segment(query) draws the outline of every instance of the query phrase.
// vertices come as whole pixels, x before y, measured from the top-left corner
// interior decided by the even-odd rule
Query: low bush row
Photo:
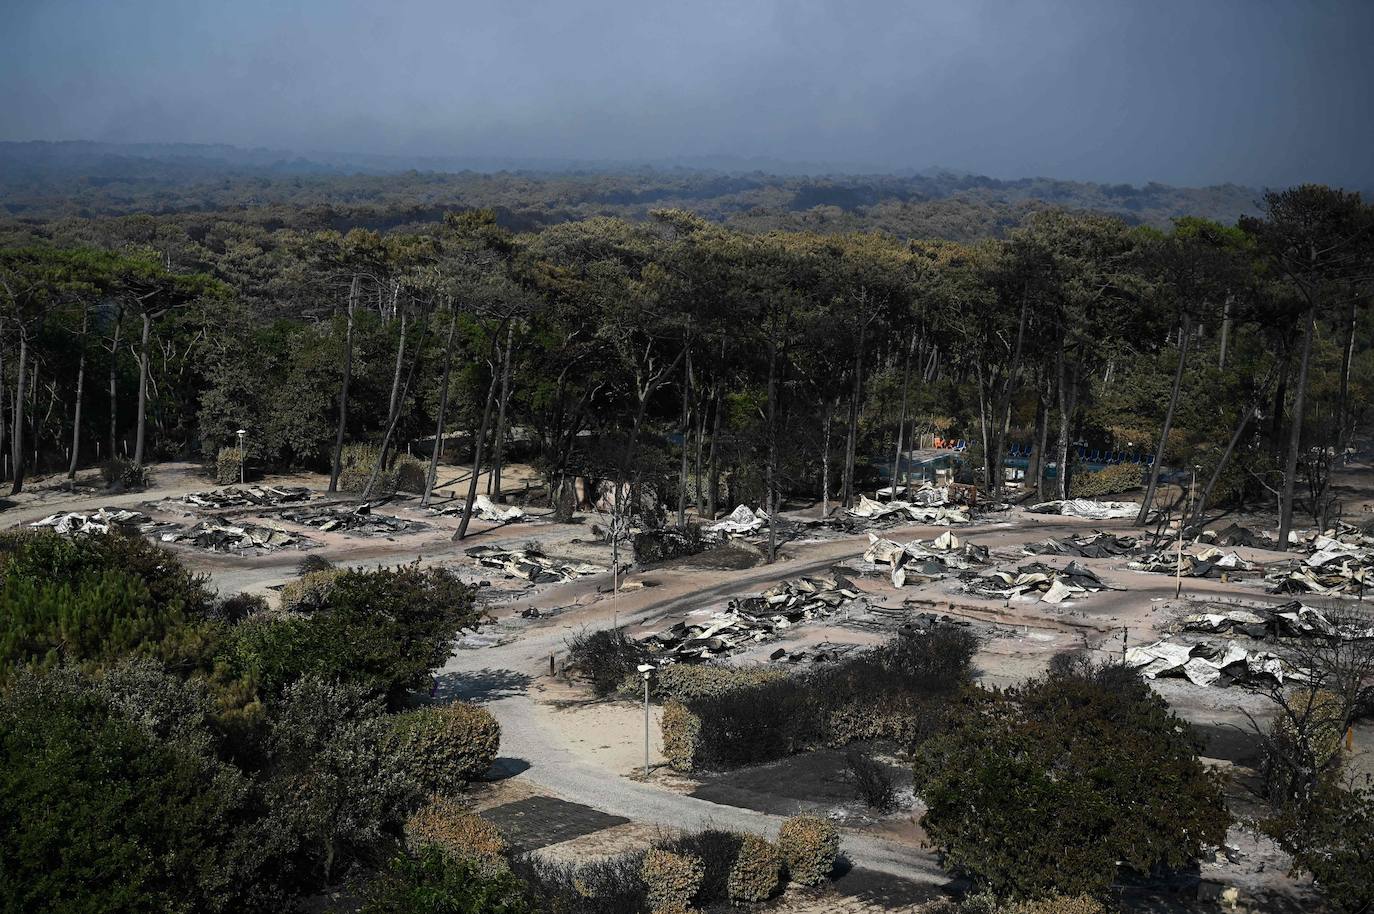
[[[927,631],[905,631],[887,644],[846,661],[795,676],[767,668],[745,670],[727,667],[670,667],[659,673],[658,691],[666,700],[661,726],[665,757],[675,770],[725,769],[779,759],[809,748],[844,746],[856,741],[890,741],[909,749],[940,730],[957,692],[970,682],[970,663],[977,646],[976,638],[963,627],[942,624]]]

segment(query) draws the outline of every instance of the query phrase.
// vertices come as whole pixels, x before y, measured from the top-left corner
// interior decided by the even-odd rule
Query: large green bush
[[[167,675],[130,670],[103,684],[65,668],[48,674],[21,673],[0,696],[0,911],[17,913],[57,910],[141,914],[151,911],[239,912],[270,889],[260,868],[262,849],[255,844],[247,780],[215,757],[212,734],[206,726],[210,700],[195,688]]]
[[[246,456],[245,451],[237,447],[226,447],[219,450],[217,454],[215,468],[215,480],[217,485],[224,486],[238,484],[244,478],[243,469]]]
[[[647,889],[648,901],[655,912],[684,912],[696,898],[705,876],[705,868],[701,860],[695,856],[654,848],[644,856],[641,866],[641,874]]]
[[[780,849],[764,839],[753,835],[747,835],[742,838],[735,862],[729,873],[728,892],[731,901],[737,903],[756,903],[766,901],[781,890],[784,880],[784,863]]]
[[[508,872],[487,870],[469,860],[446,854],[430,845],[413,857],[403,855],[393,858],[384,872],[367,887],[360,914],[524,914],[531,909],[525,901],[522,883]]]
[[[392,707],[400,707],[407,694],[426,685],[431,672],[447,658],[451,642],[460,628],[475,625],[482,616],[474,604],[471,589],[446,567],[423,568],[415,564],[390,568],[318,573],[332,576],[322,596],[323,605],[307,614],[252,620],[235,630],[227,656],[235,669],[273,692],[306,675],[360,685],[370,694],[384,696]]]
[[[921,823],[948,867],[1001,897],[1038,897],[1050,894],[1102,896],[1122,871],[1144,874],[1186,866],[1224,839],[1229,820],[1218,776],[1203,768],[1194,734],[1133,671],[1120,666],[1095,670],[1060,670],[1008,693],[987,693],[969,705],[948,731],[924,743],[917,757],[915,788],[928,807]]]
[[[786,864],[789,879],[798,884],[808,886],[820,885],[830,878],[838,859],[839,849],[839,834],[834,825],[827,820],[813,816],[802,815],[790,817],[784,821],[779,831],[778,846]]]
[[[393,716],[389,741],[412,778],[425,791],[431,793],[452,793],[462,790],[468,783],[484,776],[496,758],[499,749],[500,726],[486,709],[456,701],[452,704],[429,706]]]
[[[1140,464],[1122,463],[1105,466],[1101,471],[1075,473],[1070,480],[1070,496],[1074,498],[1091,498],[1131,491],[1141,487],[1145,471]]]
[[[0,681],[18,665],[31,663],[51,667],[63,660],[96,667],[127,656],[156,657],[183,667],[196,667],[208,662],[217,628],[206,620],[215,602],[202,577],[188,573],[170,553],[140,538],[114,534],[63,536],[50,532],[0,534],[0,652]]]
[[[432,845],[452,856],[469,861],[486,873],[509,869],[506,856],[510,846],[493,824],[470,811],[453,799],[437,796],[410,816],[405,825],[404,832],[407,846],[413,853],[420,854],[425,846]]]

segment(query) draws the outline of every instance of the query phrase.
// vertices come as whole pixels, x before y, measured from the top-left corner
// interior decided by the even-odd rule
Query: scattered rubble
[[[1268,537],[1254,532],[1247,528],[1237,524],[1232,524],[1219,530],[1204,530],[1197,538],[1196,542],[1223,547],[1244,547],[1274,549],[1278,547],[1276,541]]]
[[[1094,572],[1076,561],[1072,561],[1061,570],[1039,562],[1023,565],[1015,571],[995,570],[983,576],[975,576],[966,580],[964,585],[967,592],[983,597],[1006,598],[1037,595],[1041,601],[1056,604],[1081,594],[1124,589],[1103,582]]]
[[[1060,540],[1051,538],[1025,545],[1022,552],[1032,555],[1057,555],[1081,558],[1112,558],[1134,554],[1139,547],[1138,541],[1133,537],[1096,532],[1086,535],[1076,535]]]
[[[250,524],[233,525],[207,521],[203,521],[189,528],[162,534],[161,541],[171,543],[184,543],[200,548],[220,552],[232,552],[262,554],[285,548],[309,548],[318,545],[309,539],[279,528]]]
[[[766,527],[769,521],[768,515],[761,511],[756,512],[745,505],[739,505],[726,517],[720,521],[710,525],[704,528],[709,532],[731,535],[742,535],[756,532]]]
[[[135,511],[102,507],[91,513],[71,512],[54,514],[29,524],[34,528],[51,527],[59,534],[68,535],[80,533],[106,533],[114,529],[127,532],[148,533],[164,525],[153,521],[147,514]]]
[[[412,531],[423,527],[420,523],[389,515],[373,514],[371,505],[365,503],[352,508],[322,508],[314,510],[291,510],[282,512],[279,516],[284,520],[318,529],[323,532],[340,532],[353,535],[372,536],[388,536]]]
[[[311,496],[310,489],[302,486],[231,486],[210,491],[184,494],[179,501],[204,509],[221,509],[241,507],[260,507],[307,501]]]
[[[1285,678],[1302,678],[1300,674],[1275,653],[1267,651],[1250,651],[1232,642],[1221,644],[1207,642],[1180,644],[1164,639],[1147,645],[1130,648],[1125,657],[1126,664],[1137,669],[1148,679],[1164,676],[1183,676],[1196,685],[1228,685],[1234,682],[1250,682],[1269,679],[1282,683]]]
[[[928,543],[917,540],[903,544],[869,533],[870,544],[863,556],[863,562],[873,566],[887,566],[893,587],[903,587],[909,577],[919,578],[922,583],[943,578],[951,572],[967,570],[976,565],[986,565],[989,560],[989,550],[985,547],[960,541],[953,533],[947,531]]]
[[[830,576],[812,576],[787,580],[758,595],[730,601],[725,611],[715,613],[702,622],[679,622],[671,627],[643,639],[653,652],[673,662],[696,662],[711,659],[755,643],[771,640],[778,632],[813,619],[829,617],[850,601],[859,600],[862,595],[847,579],[837,574]]]
[[[519,506],[506,506],[494,504],[487,495],[479,494],[474,498],[472,516],[485,521],[505,524],[518,522],[527,519],[527,512]],[[446,516],[462,516],[466,507],[466,499],[457,499],[440,506],[432,505],[427,509],[435,515]]]
[[[511,577],[523,579],[536,584],[561,583],[577,577],[602,573],[608,569],[593,564],[559,560],[535,550],[517,550],[491,546],[477,546],[466,550],[467,555],[476,559],[479,565],[503,571]]]
[[[888,518],[940,526],[967,524],[971,519],[968,506],[951,504],[947,489],[925,487],[912,494],[911,499],[886,502],[878,502],[861,495],[858,504],[847,512],[849,516],[865,520],[876,521]]]
[[[1255,566],[1234,552],[1228,552],[1216,547],[1208,547],[1196,552],[1182,552],[1181,559],[1178,550],[1166,547],[1128,563],[1127,567],[1137,571],[1173,575],[1180,574],[1184,577],[1197,578],[1216,578],[1235,579],[1255,570]]]
[[[1203,612],[1190,614],[1181,620],[1182,630],[1216,634],[1241,634],[1258,639],[1270,638],[1337,637],[1347,640],[1374,639],[1374,621],[1347,619],[1332,621],[1326,612],[1295,601],[1273,607],[1227,608],[1217,612]]]
[[[1027,508],[1031,513],[1044,514],[1052,514],[1101,520],[1105,519],[1135,517],[1141,508],[1139,504],[1127,502],[1101,502],[1085,499],[1069,499],[1044,502]]]

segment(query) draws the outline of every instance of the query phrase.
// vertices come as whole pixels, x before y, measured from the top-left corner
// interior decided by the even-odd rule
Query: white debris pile
[[[676,662],[697,662],[721,656],[755,643],[770,640],[779,632],[814,619],[830,617],[847,603],[861,598],[862,594],[844,577],[838,574],[829,576],[811,576],[784,581],[761,594],[729,602],[725,611],[715,613],[700,622],[680,622],[642,640],[654,653]]]
[[[922,583],[943,578],[951,572],[967,570],[977,565],[984,565],[989,562],[988,548],[962,541],[951,532],[947,531],[928,543],[920,540],[901,543],[869,533],[870,544],[863,556],[863,562],[875,567],[884,566],[894,587],[903,587],[910,578]]]
[[[465,550],[467,555],[476,559],[478,564],[484,567],[500,570],[512,577],[526,580],[536,584],[561,583],[577,577],[602,573],[608,569],[593,564],[556,559],[536,550],[520,550],[491,546],[478,546]]]
[[[1184,577],[1197,578],[1220,578],[1224,575],[1229,579],[1235,579],[1255,570],[1255,565],[1233,551],[1229,552],[1217,547],[1209,546],[1189,552],[1185,550],[1181,556],[1176,549],[1162,548],[1127,564],[1128,568],[1142,572],[1175,575],[1180,574]]]
[[[1084,594],[1123,589],[1103,582],[1096,573],[1076,561],[1072,561],[1061,570],[1042,563],[1032,563],[1022,566],[1015,571],[995,570],[985,575],[967,579],[964,585],[965,591],[979,596],[1001,598],[1037,596],[1043,602],[1057,604]]]
[[[150,532],[161,525],[153,521],[148,515],[141,512],[103,507],[91,513],[71,512],[54,514],[29,524],[36,528],[53,528],[58,534],[69,535],[81,533],[106,533],[114,529],[142,533]]]
[[[205,492],[189,493],[182,496],[181,502],[205,509],[221,509],[241,507],[260,507],[307,501],[311,496],[310,489],[300,486],[276,486],[254,485],[250,486],[231,486]]]
[[[1267,651],[1250,651],[1232,642],[1221,644],[1206,642],[1191,644],[1176,643],[1166,639],[1128,649],[1125,659],[1126,664],[1137,669],[1149,680],[1163,675],[1184,677],[1196,685],[1228,685],[1234,682],[1248,682],[1269,679],[1281,683],[1287,678],[1301,678],[1300,674],[1275,653]]]
[[[1253,638],[1298,638],[1315,637],[1360,640],[1374,639],[1374,617],[1364,617],[1353,614],[1340,614],[1334,619],[1326,612],[1296,601],[1274,607],[1222,608],[1218,611],[1193,613],[1182,618],[1180,625],[1183,630],[1215,634],[1241,634]]]
[[[1138,549],[1138,541],[1133,537],[1116,535],[1100,532],[1095,532],[1087,535],[1077,535],[1058,540],[1051,538],[1023,546],[1022,551],[1027,554],[1036,555],[1058,555],[1082,558],[1111,558],[1130,555]]]
[[[1357,533],[1339,538],[1325,534],[1317,535],[1309,543],[1310,554],[1301,559],[1274,566],[1267,576],[1270,593],[1309,593],[1323,595],[1361,595],[1374,574],[1374,549],[1363,543],[1369,538]]]
[[[760,510],[756,512],[745,505],[739,505],[726,517],[720,521],[710,525],[705,528],[708,532],[737,536],[753,533],[765,528],[769,521],[769,516]]]
[[[950,504],[946,490],[927,488],[915,492],[911,501],[901,500],[886,502],[878,502],[861,495],[858,504],[847,512],[851,517],[872,521],[887,519],[903,521],[908,520],[919,523],[941,526],[967,524],[971,520],[969,510],[966,506]]]
[[[261,554],[285,548],[308,548],[318,545],[307,538],[276,527],[251,524],[227,524],[210,521],[202,521],[189,528],[162,534],[161,541],[171,543],[185,543],[196,547],[219,552],[229,552]]]
[[[487,495],[478,494],[473,501],[472,516],[485,521],[505,524],[518,522],[527,518],[527,512],[518,506],[508,506],[495,504]],[[436,515],[449,516],[461,516],[465,511],[467,499],[461,499],[439,506],[430,506],[429,510]]]
[[[1101,520],[1105,519],[1135,517],[1138,513],[1141,505],[1128,502],[1100,502],[1087,499],[1069,499],[1044,502],[1027,508],[1031,513],[1078,517]]]

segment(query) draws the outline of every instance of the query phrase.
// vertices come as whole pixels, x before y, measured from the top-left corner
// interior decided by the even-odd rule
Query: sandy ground
[[[456,653],[452,674],[468,678],[490,659],[496,672],[520,679],[520,721],[534,746],[558,745],[583,770],[622,784],[644,764],[644,711],[635,700],[593,700],[583,687],[549,675],[549,657],[561,666],[565,639],[583,627],[621,626],[639,636],[721,608],[729,598],[760,592],[781,579],[815,573],[857,559],[869,542],[866,535],[828,535],[784,545],[778,564],[718,569],[690,561],[630,571],[618,593],[608,593],[608,573],[560,584],[533,586],[475,566],[462,550],[481,543],[521,547],[536,541],[546,553],[610,566],[610,549],[593,534],[594,514],[567,525],[552,524],[535,508],[529,522],[501,526],[473,520],[467,541],[452,542],[459,518],[430,515],[414,498],[396,498],[374,509],[422,523],[423,529],[388,537],[355,536],[295,526],[260,510],[217,512],[229,519],[275,524],[305,535],[319,545],[309,551],[286,549],[260,557],[213,553],[180,544],[171,547],[191,568],[207,573],[220,592],[270,593],[295,575],[296,564],[308,553],[353,566],[417,561],[450,565],[491,584],[482,594],[497,621]],[[1129,570],[1124,559],[1079,559],[1103,579],[1124,589],[1093,594],[1055,606],[1032,600],[989,600],[963,594],[952,579],[897,590],[881,575],[853,578],[878,605],[947,614],[969,620],[984,639],[975,661],[983,682],[1007,686],[1041,673],[1054,654],[1077,648],[1102,657],[1122,651],[1123,634],[1129,645],[1155,640],[1183,613],[1216,599],[1286,603],[1287,597],[1266,595],[1258,583],[1184,579],[1182,599],[1176,599],[1174,578]],[[0,526],[17,526],[56,512],[108,506],[141,509],[160,521],[190,525],[203,516],[175,502],[183,494],[215,488],[196,465],[168,463],[152,467],[154,487],[147,492],[111,495],[93,487],[89,473],[73,491],[60,479],[38,479],[0,506]],[[1062,567],[1067,558],[1024,555],[1024,543],[1095,530],[1137,533],[1128,520],[1094,521],[1035,515],[1016,509],[956,529],[956,536],[989,547],[996,567],[1013,568],[1035,560]],[[1155,681],[1155,688],[1183,717],[1216,733],[1245,729],[1247,712],[1261,719],[1269,712],[1262,700],[1239,689],[1203,688],[1175,679]],[[1294,889],[1272,849],[1238,831],[1233,838],[1239,860],[1205,865],[1203,875],[1258,891]],[[873,645],[889,633],[840,617],[795,627],[781,637],[731,658],[737,663],[761,662],[779,645],[793,651],[819,645]],[[1348,517],[1364,518],[1374,505],[1374,473],[1364,463],[1341,470],[1335,483]],[[655,779],[634,789],[678,793],[685,788],[662,773],[656,709],[651,707],[650,752]],[[1355,732],[1354,766],[1374,771],[1374,727],[1362,724]],[[258,482],[309,486],[323,504],[327,477],[311,474],[270,476]],[[881,532],[898,541],[934,538],[945,528],[913,525]],[[439,497],[452,498],[466,487],[462,471],[447,467]],[[1222,517],[1217,526],[1236,521],[1256,529],[1273,529],[1272,516]],[[799,897],[791,910],[862,910]],[[1237,548],[1244,558],[1264,564],[1283,559],[1280,553]],[[534,475],[528,467],[512,467],[506,477],[513,489]],[[645,839],[644,822],[636,820],[615,842]],[[500,789],[548,789],[516,777]],[[530,621],[519,614],[533,606],[544,616]],[[651,794],[637,794],[636,804],[650,803]]]

